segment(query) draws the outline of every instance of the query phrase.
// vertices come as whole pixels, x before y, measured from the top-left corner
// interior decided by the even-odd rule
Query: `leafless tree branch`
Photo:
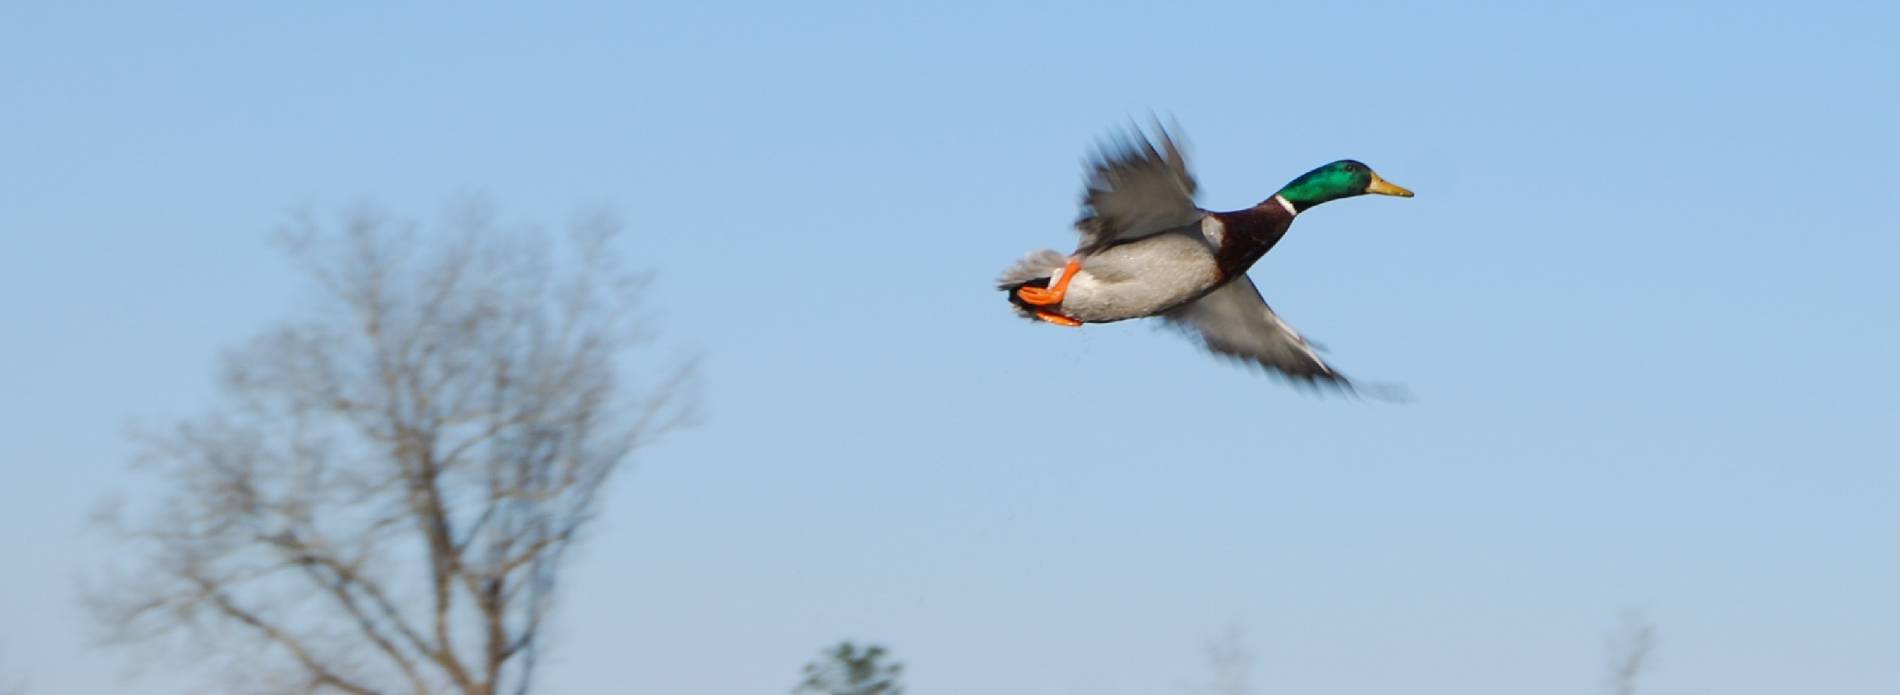
[[[23,682],[8,680],[4,671],[0,671],[0,695],[26,695],[27,691],[27,687]]]
[[[1205,691],[1212,695],[1246,695],[1250,692],[1253,675],[1254,657],[1243,632],[1238,626],[1230,626],[1222,636],[1207,643],[1205,653],[1212,677],[1211,686]]]
[[[1632,616],[1621,634],[1611,639],[1608,649],[1610,690],[1616,695],[1635,695],[1640,678],[1651,665],[1656,641],[1656,631],[1653,624],[1637,616]]]

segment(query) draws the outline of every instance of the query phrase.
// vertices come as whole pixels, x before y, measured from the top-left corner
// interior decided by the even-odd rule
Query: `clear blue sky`
[[[428,218],[466,191],[486,191],[515,219],[559,222],[586,205],[615,205],[636,227],[627,248],[664,272],[656,300],[676,345],[707,353],[709,421],[636,462],[576,566],[545,693],[682,695],[785,692],[814,650],[844,637],[888,643],[910,666],[913,694],[1171,694],[1203,679],[1200,644],[1232,624],[1251,635],[1261,693],[1598,693],[1605,639],[1630,609],[1646,612],[1663,636],[1649,693],[1890,695],[1900,689],[1900,369],[1891,357],[1899,332],[1900,12],[1890,3],[1579,3],[1553,10],[1484,2],[1444,9],[1366,2],[1195,4],[959,2],[932,9],[837,3],[658,3],[513,12],[460,4],[24,6],[0,8],[0,452],[0,667],[58,695],[183,691],[177,662],[152,661],[129,683],[126,653],[92,650],[74,587],[112,549],[83,522],[100,495],[124,488],[125,425],[184,417],[210,405],[216,353],[299,306],[297,280],[267,241],[287,211],[372,201]],[[1180,119],[1210,208],[1245,207],[1312,165],[1354,156],[1419,196],[1345,201],[1312,211],[1253,273],[1269,300],[1352,375],[1409,385],[1417,402],[1397,406],[1308,397],[1141,323],[1063,330],[1014,319],[988,281],[1023,251],[1069,244],[1082,154],[1096,135],[1152,109]]]

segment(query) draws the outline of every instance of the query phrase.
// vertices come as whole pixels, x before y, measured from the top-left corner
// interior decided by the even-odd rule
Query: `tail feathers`
[[[1002,272],[997,281],[999,289],[1009,291],[1036,281],[1046,282],[1057,271],[1065,267],[1068,257],[1056,250],[1044,249],[1030,254]]]
[[[1017,296],[1014,290],[1026,286],[1047,287],[1051,277],[1064,268],[1069,257],[1052,249],[1044,249],[1030,254],[1003,271],[996,282],[999,289],[1007,293],[1013,309],[1022,317],[1033,320],[1038,320],[1029,308]]]

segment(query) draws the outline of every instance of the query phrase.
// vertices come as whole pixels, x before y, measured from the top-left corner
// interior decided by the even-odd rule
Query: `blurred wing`
[[[1303,383],[1325,383],[1352,390],[1351,383],[1320,358],[1309,343],[1275,314],[1265,302],[1249,278],[1243,274],[1200,299],[1167,312],[1163,317],[1173,325],[1198,334],[1207,349],[1215,353],[1257,364]]]
[[[1105,145],[1091,163],[1082,204],[1082,217],[1076,224],[1080,236],[1079,251],[1086,252],[1198,222],[1203,214],[1194,201],[1197,186],[1174,139],[1158,123],[1155,128],[1160,140],[1160,149],[1136,128],[1120,135]]]

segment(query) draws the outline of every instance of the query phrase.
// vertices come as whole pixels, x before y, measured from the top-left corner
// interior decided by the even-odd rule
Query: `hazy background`
[[[783,693],[815,650],[844,637],[884,642],[907,663],[912,693],[1162,693],[1202,679],[1201,642],[1234,623],[1250,634],[1263,693],[1587,693],[1601,688],[1604,637],[1634,608],[1661,628],[1650,693],[1893,693],[1900,685],[1900,482],[1896,158],[1900,153],[1900,9],[1884,3],[1617,3],[1537,10],[1490,2],[1430,10],[1384,2],[1179,4],[961,2],[932,9],[829,3],[677,3],[507,11],[445,3],[317,8],[239,4],[0,8],[0,463],[0,664],[42,693],[154,692],[186,681],[180,664],[154,661],[128,685],[124,653],[92,650],[74,588],[112,547],[84,526],[87,512],[124,474],[127,423],[168,421],[206,406],[216,354],[304,301],[268,234],[293,209],[328,213],[363,200],[429,219],[467,192],[488,192],[510,219],[558,222],[590,204],[620,209],[635,230],[625,249],[663,272],[655,299],[675,343],[706,352],[708,422],[635,460],[574,569],[543,693]],[[1253,273],[1268,299],[1351,376],[1408,384],[1417,402],[1395,406],[1308,397],[1141,323],[1062,331],[1013,319],[989,279],[1024,251],[1069,244],[1082,156],[1094,137],[1151,109],[1180,119],[1209,208],[1243,208],[1317,163],[1360,158],[1419,197],[1338,202],[1310,213]]]

